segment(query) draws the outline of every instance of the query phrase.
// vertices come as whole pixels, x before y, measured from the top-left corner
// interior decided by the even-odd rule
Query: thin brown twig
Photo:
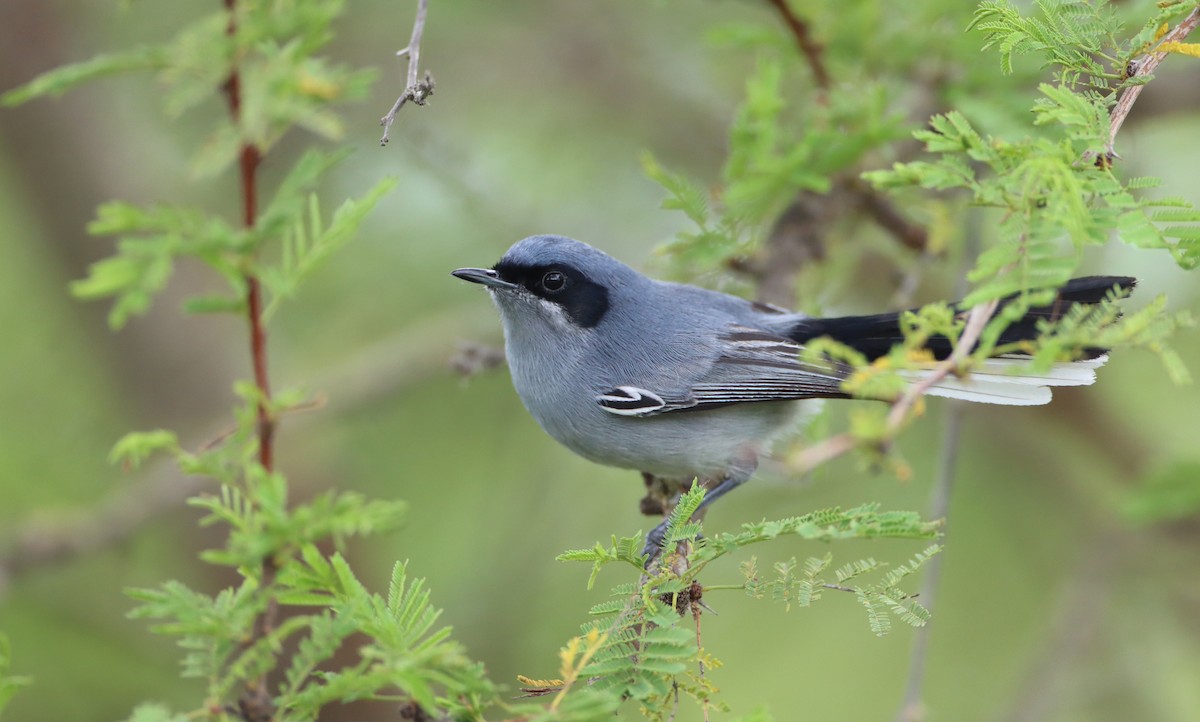
[[[267,337],[263,315],[262,287],[259,278],[250,270],[243,275],[247,286],[247,311],[253,372],[258,395],[256,406],[259,463],[266,472],[271,473],[274,467],[274,440],[277,423],[272,410],[267,351]],[[262,159],[261,151],[254,143],[244,142],[240,150],[239,173],[243,210],[243,225],[252,230],[257,224],[257,171]],[[248,716],[270,717],[274,712],[265,674],[261,678],[248,684],[239,704]],[[278,614],[278,599],[271,593],[261,616],[255,623],[250,644],[273,633]],[[225,87],[231,116],[235,125],[241,122],[242,104],[240,71],[235,63]],[[269,555],[262,560],[260,588],[269,590],[278,571],[275,559]],[[232,38],[237,34],[236,0],[223,0],[228,16],[227,34]]]
[[[1111,113],[1109,138],[1106,148],[1106,160],[1110,161],[1115,158],[1119,158],[1115,151],[1115,141],[1118,133],[1146,84],[1130,85],[1123,91]],[[1160,38],[1154,48],[1161,48],[1165,43],[1181,41],[1193,32],[1200,24],[1200,7],[1197,7],[1177,26]],[[1129,63],[1133,71],[1128,73],[1129,78],[1143,77],[1152,74],[1170,52],[1153,50]]]
[[[854,178],[849,183],[851,190],[857,195],[861,208],[866,211],[878,226],[892,235],[901,245],[913,251],[924,252],[929,248],[929,233],[925,227],[910,220],[900,211],[890,199],[858,178]]]
[[[827,193],[801,192],[780,218],[772,232],[773,255],[784,258],[769,258],[762,265],[763,270],[757,273],[766,284],[763,293],[769,298],[778,290],[789,291],[795,263],[803,261],[805,256],[822,253],[825,219],[836,217],[837,198],[850,199],[878,225],[904,246],[915,251],[926,251],[928,247],[928,231],[921,225],[908,220],[888,198],[849,172],[843,172]],[[823,47],[814,40],[810,26],[794,12],[787,0],[767,0],[776,10],[791,33],[799,50],[808,63],[817,87],[816,99],[819,104],[827,106],[832,80],[824,60]],[[786,249],[788,241],[795,241],[804,247],[799,254]],[[785,305],[790,305],[791,297],[783,300]]]
[[[904,394],[893,405],[887,417],[887,427],[889,434],[894,434],[905,423],[913,406],[936,384],[958,369],[967,355],[971,352],[999,303],[998,298],[971,308],[962,333],[950,356],[935,366],[929,374],[907,388]]]
[[[826,93],[831,88],[831,79],[823,59],[823,47],[813,39],[810,28],[806,22],[796,15],[786,0],[767,0],[777,11],[791,32],[799,49],[804,56],[811,70],[814,80],[821,92],[818,97],[821,103],[827,103]]]
[[[247,313],[250,330],[250,343],[254,377],[259,396],[256,407],[259,442],[259,461],[267,471],[273,470],[273,445],[275,421],[270,410],[271,397],[267,357],[266,334],[262,313],[262,293],[260,281],[253,273],[247,272],[244,277],[247,285]],[[256,173],[262,159],[260,150],[252,143],[244,143],[239,154],[239,175],[243,208],[243,223],[246,229],[253,229],[257,221],[257,192]],[[240,122],[242,106],[240,73],[235,65],[225,85],[230,113],[235,123]],[[235,11],[237,0],[223,0],[229,16],[227,34],[233,37],[237,31]]]
[[[418,0],[416,15],[408,46],[397,52],[397,57],[407,57],[407,85],[387,114],[379,122],[384,128],[380,142],[380,146],[388,144],[390,129],[399,110],[410,100],[417,105],[425,105],[428,97],[434,93],[434,82],[432,77],[427,71],[423,78],[419,78],[420,73],[419,66],[420,47],[424,30],[428,4],[428,0]]]

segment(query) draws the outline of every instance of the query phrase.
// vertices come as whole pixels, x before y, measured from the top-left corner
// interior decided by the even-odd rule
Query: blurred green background
[[[525,414],[502,368],[464,380],[449,369],[460,343],[499,344],[499,325],[483,293],[447,275],[455,266],[492,264],[513,241],[539,231],[575,236],[641,267],[684,220],[658,208],[662,194],[640,171],[642,150],[706,182],[714,182],[751,55],[705,42],[707,29],[730,20],[775,24],[767,3],[729,0],[432,3],[422,58],[439,83],[430,107],[403,109],[388,148],[379,148],[377,121],[401,89],[403,68],[391,56],[408,41],[412,4],[358,0],[349,6],[329,55],[349,64],[381,68],[373,97],[347,109],[347,143],[357,149],[325,192],[330,206],[388,174],[401,179],[354,244],[334,258],[279,315],[270,338],[274,384],[329,394],[325,409],[286,420],[279,439],[279,462],[302,497],[331,485],[411,502],[410,521],[401,532],[350,547],[356,570],[379,588],[397,558],[411,560],[410,573],[426,576],[456,635],[499,682],[555,675],[558,650],[616,575],[585,591],[587,568],[553,562],[556,553],[650,525],[636,514],[642,484],[635,474],[594,467],[558,447]],[[232,178],[193,181],[187,164],[213,105],[183,119],[165,119],[152,81],[125,77],[0,114],[0,545],[18,534],[34,545],[114,504],[136,532],[113,543],[114,528],[89,528],[68,559],[12,569],[0,583],[0,628],[11,637],[16,671],[37,679],[8,709],[13,721],[122,719],[139,700],[162,700],[187,709],[200,688],[178,678],[174,645],[123,617],[130,604],[121,589],[177,577],[212,592],[230,580],[224,570],[199,564],[195,555],[218,540],[180,500],[193,485],[160,466],[127,475],[105,463],[108,447],[128,429],[173,428],[194,448],[225,428],[233,380],[249,375],[243,325],[224,318],[180,316],[180,298],[219,283],[199,268],[182,267],[152,313],[114,335],[104,326],[105,307],[74,302],[66,287],[109,247],[82,232],[96,205],[106,200],[197,202],[236,214]],[[1095,388],[1060,391],[1049,408],[972,408],[966,414],[942,585],[935,611],[926,695],[931,720],[1200,720],[1200,526],[1194,517],[1153,524],[1132,523],[1126,510],[1146,479],[1200,469],[1200,394],[1171,384],[1150,353],[1116,353]],[[851,597],[831,596],[812,609],[790,611],[729,592],[707,599],[719,614],[705,621],[704,644],[726,664],[711,676],[738,715],[765,705],[780,719],[890,720],[902,695],[913,631],[905,628],[877,640]],[[0,90],[65,62],[165,36],[214,2],[115,3],[15,0],[0,5]],[[710,528],[875,500],[890,508],[925,509],[943,430],[944,403],[932,400],[930,415],[901,441],[915,474],[907,484],[841,459],[807,480],[766,473],[708,515]],[[1200,203],[1195,126],[1200,120],[1200,75],[1184,60],[1166,63],[1118,143],[1130,173],[1163,176],[1169,192]],[[1196,307],[1200,288],[1165,255],[1113,247],[1087,257],[1087,271],[1140,276],[1140,302],[1166,292],[1174,308]],[[830,314],[884,309],[896,287],[884,256],[867,245],[823,298]],[[920,542],[833,547],[836,560],[865,554],[898,561],[925,546]],[[312,139],[295,132],[269,158],[263,172],[268,185]],[[763,563],[827,551],[790,540],[762,550]],[[1188,329],[1176,343],[1194,373],[1200,373],[1200,334]],[[966,73],[995,78],[996,92],[1017,92],[983,53]],[[951,281],[934,276],[917,300],[945,298]],[[739,579],[732,562],[711,572],[712,584]],[[939,20],[956,31],[966,26],[971,7]]]

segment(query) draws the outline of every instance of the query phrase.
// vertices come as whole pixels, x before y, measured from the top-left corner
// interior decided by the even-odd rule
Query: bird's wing
[[[699,411],[739,403],[817,398],[844,398],[849,396],[840,390],[840,385],[849,372],[849,367],[837,363],[821,364],[807,363],[800,358],[802,346],[788,339],[760,329],[734,325],[729,327],[718,337],[717,354],[712,364],[699,376],[682,389],[649,389],[633,384],[618,386],[596,397],[597,403],[608,412],[622,416],[642,417],[677,411]]]

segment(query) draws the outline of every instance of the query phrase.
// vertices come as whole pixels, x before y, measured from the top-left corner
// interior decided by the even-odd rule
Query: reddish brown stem
[[[822,94],[830,89],[831,79],[824,63],[822,54],[823,48],[813,39],[808,25],[796,15],[789,5],[787,0],[767,0],[777,10],[793,35],[800,50],[805,57],[811,69],[815,81]]]
[[[259,463],[268,473],[274,470],[273,448],[276,422],[270,409],[271,396],[267,355],[267,337],[263,319],[262,287],[259,279],[250,269],[243,275],[247,289],[246,293],[252,363],[255,382],[259,396],[256,407]],[[243,223],[246,229],[254,229],[257,219],[257,171],[262,159],[260,148],[246,141],[241,147],[238,164],[243,208]],[[264,677],[249,684],[239,702],[245,719],[271,718],[273,703]],[[235,63],[225,86],[231,117],[235,124],[240,123],[242,107],[240,73]],[[260,639],[272,633],[278,614],[278,601],[272,594],[253,631],[254,639]],[[278,570],[276,561],[270,556],[263,559],[260,583],[264,589],[271,585]],[[237,33],[236,0],[223,0],[229,18],[227,32],[231,37]]]
[[[247,273],[245,279],[247,286],[247,312],[250,329],[251,353],[255,381],[260,397],[257,407],[257,432],[259,443],[259,462],[268,472],[273,470],[273,447],[275,422],[268,405],[271,397],[267,357],[266,333],[262,318],[263,309],[261,283],[253,273]],[[249,229],[255,226],[257,218],[257,200],[256,177],[258,167],[261,161],[261,153],[255,145],[246,142],[241,148],[239,162],[244,226]],[[241,109],[240,75],[235,65],[227,82],[226,87],[230,112],[235,122],[240,119]],[[227,31],[230,36],[236,34],[235,0],[224,0],[225,6],[230,15]]]

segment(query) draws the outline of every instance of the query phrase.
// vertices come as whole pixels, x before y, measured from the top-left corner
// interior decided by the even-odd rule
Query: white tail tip
[[[1044,405],[1050,402],[1052,396],[1051,387],[1091,385],[1096,380],[1096,370],[1109,359],[1106,353],[1097,358],[1056,364],[1044,372],[1033,372],[1028,369],[1029,358],[1020,356],[1002,356],[988,360],[964,378],[950,377],[941,380],[929,389],[928,395],[959,399],[972,402],[1020,406]],[[928,375],[931,371],[919,370],[900,372],[909,380],[916,381]]]

